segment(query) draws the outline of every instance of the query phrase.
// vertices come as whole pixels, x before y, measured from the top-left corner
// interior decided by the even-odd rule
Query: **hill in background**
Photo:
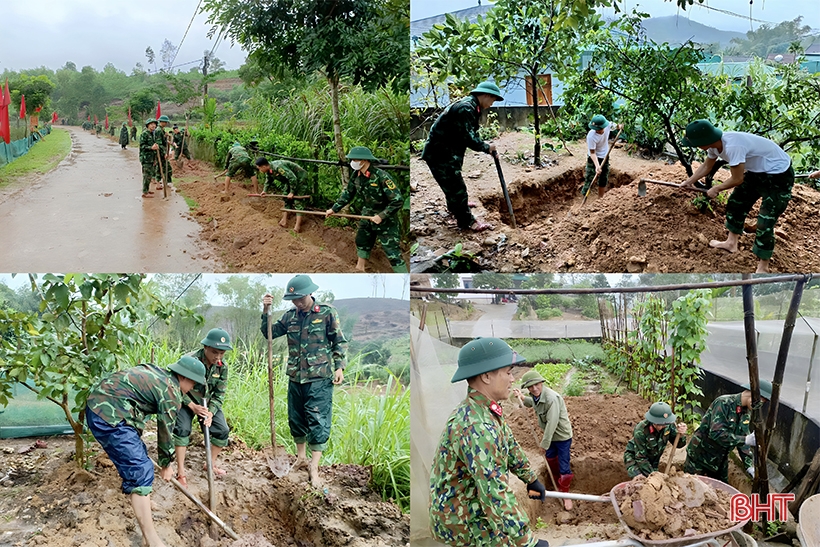
[[[719,43],[721,47],[726,47],[733,38],[746,38],[744,33],[720,30],[688,19],[684,17],[672,16],[650,18],[644,21],[642,26],[646,31],[648,38],[659,43],[667,42],[671,44],[681,44],[690,39],[696,43],[705,45],[715,43]]]

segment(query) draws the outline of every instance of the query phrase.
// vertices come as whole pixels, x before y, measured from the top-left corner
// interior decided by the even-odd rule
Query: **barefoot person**
[[[315,487],[322,487],[319,475],[319,462],[328,442],[332,417],[333,386],[341,384],[344,380],[345,356],[347,342],[342,332],[337,311],[331,305],[317,303],[311,294],[318,288],[307,275],[297,275],[289,281],[283,298],[292,302],[294,307],[285,312],[271,327],[272,338],[287,335],[289,354],[286,373],[289,378],[288,393],[288,419],[290,431],[297,448],[297,459],[292,469],[308,468],[311,484]],[[261,331],[267,339],[268,313],[272,302],[271,294],[266,294],[263,299],[264,311],[262,315]],[[311,461],[307,461],[307,448],[311,449]]]
[[[483,141],[479,135],[479,120],[482,112],[491,107],[494,102],[504,100],[496,83],[486,81],[481,83],[465,97],[447,107],[433,124],[421,157],[427,164],[433,177],[441,188],[445,196],[448,210],[455,218],[459,229],[468,229],[478,232],[494,228],[490,224],[478,220],[472,215],[468,201],[468,191],[462,175],[462,169],[466,148],[494,155],[496,149],[495,145]]]
[[[524,406],[533,408],[536,414],[539,427],[544,431],[540,446],[544,450],[547,462],[560,492],[569,492],[569,487],[574,476],[570,466],[570,450],[572,442],[572,429],[565,403],[561,395],[544,385],[545,380],[535,369],[525,373],[522,377],[522,387],[529,391],[530,397],[524,396],[518,388],[513,390],[515,395]],[[563,503],[566,510],[571,510],[573,506],[572,500],[564,499]]]
[[[443,431],[432,464],[430,482],[431,493],[429,510],[430,526],[434,539],[453,547],[492,546],[525,547],[548,547],[548,542],[533,537],[526,512],[520,509],[509,482],[511,473],[526,483],[529,498],[545,500],[545,489],[503,417],[503,410],[498,402],[508,399],[513,379],[511,367],[524,362],[503,340],[496,338],[479,338],[468,342],[458,353],[458,367],[450,382],[466,380],[468,385],[466,398],[451,414]]]
[[[361,215],[371,217],[360,220],[355,240],[358,259],[356,268],[363,273],[377,239],[380,243],[395,273],[407,273],[407,267],[401,255],[400,232],[398,213],[404,205],[404,199],[399,189],[387,173],[373,166],[371,162],[378,161],[367,147],[357,146],[352,148],[346,157],[351,160],[350,165],[354,173],[347,186],[335,203],[326,212],[326,217],[336,213],[358,196],[363,203]]]
[[[307,172],[296,163],[286,160],[276,160],[269,162],[265,157],[260,157],[255,160],[256,169],[267,176],[263,185],[263,193],[279,193],[289,196],[283,201],[286,209],[305,210],[304,200],[293,199],[293,195],[304,195],[307,191]],[[297,213],[294,231],[298,233],[301,229],[303,215]],[[288,221],[288,213],[284,212],[279,225],[287,229]]]
[[[250,178],[252,182],[253,193],[259,193],[257,180],[256,171],[252,164],[251,159],[246,149],[238,142],[234,142],[227,154],[225,168],[226,172],[225,183],[223,193],[229,192],[231,180],[240,170],[246,178]]]
[[[593,116],[589,124],[590,130],[587,135],[587,161],[585,169],[585,183],[582,188],[581,194],[585,196],[597,173],[598,196],[602,197],[607,189],[609,169],[609,159],[607,155],[609,151],[609,141],[612,124],[601,114]],[[621,129],[623,125],[616,125],[614,129]]]
[[[774,229],[778,218],[786,209],[791,198],[795,176],[790,157],[773,141],[753,134],[742,132],[726,132],[714,127],[708,120],[700,119],[689,124],[682,142],[684,146],[697,147],[707,152],[707,157],[692,176],[681,185],[693,187],[696,181],[710,173],[718,158],[728,162],[732,174],[728,180],[709,189],[707,194],[709,198],[715,198],[721,191],[734,188],[726,206],[726,226],[728,233],[726,241],[712,240],[710,246],[732,252],[737,252],[739,239],[744,230],[745,219],[755,203],[762,198],[757,220],[757,227],[752,251],[758,258],[756,273],[765,273],[769,271],[769,264],[775,245]]]
[[[172,430],[182,402],[183,394],[191,390],[195,384],[204,383],[205,367],[191,356],[184,356],[164,370],[148,363],[107,375],[90,389],[85,412],[88,428],[110,458],[122,479],[122,492],[129,496],[145,543],[150,547],[166,547],[153,526],[150,495],[154,478],[154,468],[141,437],[149,415],[156,415],[158,459],[161,479],[168,481],[172,475]],[[206,427],[210,425],[211,416],[205,418]]]
[[[677,449],[686,445],[686,424],[675,425],[676,417],[667,403],[661,402],[655,402],[646,413],[643,420],[636,425],[633,431],[633,437],[628,441],[624,455],[624,462],[628,475],[632,478],[642,475],[647,477],[653,472],[658,471],[659,462],[667,444],[673,444],[676,436],[680,433]]]
[[[212,422],[209,428],[213,472],[215,477],[225,476],[227,472],[217,466],[217,459],[223,448],[228,444],[229,428],[222,410],[223,402],[227,386],[228,368],[223,362],[224,353],[232,349],[230,337],[226,331],[216,328],[210,330],[201,342],[203,347],[189,355],[204,364],[206,382],[197,384],[183,398],[183,402],[174,427],[175,456],[177,465],[177,479],[187,487],[187,476],[185,472],[185,461],[187,449],[190,443],[190,437],[194,417],[204,420],[208,416],[212,416]],[[207,407],[203,404],[207,397]]]
[[[157,180],[156,165],[156,151],[159,147],[154,138],[154,133],[157,123],[153,118],[145,121],[146,130],[141,133],[139,143],[139,159],[141,164],[143,181],[142,190],[142,198],[149,198],[153,197],[153,193],[150,189],[151,180]]]

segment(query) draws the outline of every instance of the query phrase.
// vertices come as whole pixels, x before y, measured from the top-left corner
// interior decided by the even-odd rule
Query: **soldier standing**
[[[367,147],[358,146],[352,148],[346,157],[351,160],[350,166],[354,171],[354,175],[343,192],[331,208],[326,211],[326,217],[337,213],[358,195],[363,203],[361,214],[371,218],[360,220],[356,238],[357,254],[358,258],[356,270],[365,272],[365,266],[377,239],[381,242],[384,251],[394,271],[398,273],[407,273],[407,267],[401,255],[399,226],[397,214],[404,204],[404,200],[400,191],[387,173],[371,165],[371,161],[378,161]]]
[[[754,474],[754,463],[749,446],[754,446],[756,442],[754,433],[750,434],[750,414],[752,403],[750,384],[741,385],[745,390],[741,393],[716,397],[704,415],[700,425],[694,433],[687,447],[687,456],[684,467],[685,473],[704,475],[728,483],[728,455],[735,448],[746,470],[753,478]],[[759,388],[761,398],[767,402],[771,397],[772,383],[761,379]]]
[[[173,141],[176,152],[176,158],[179,162],[183,156],[189,160],[191,160],[191,156],[188,147],[189,136],[187,134],[187,130],[183,133],[179,128],[177,124],[173,124]]]
[[[455,218],[460,229],[470,229],[477,232],[494,228],[490,224],[475,219],[470,210],[467,188],[462,176],[462,169],[466,148],[494,155],[496,150],[495,145],[483,141],[478,132],[481,112],[491,107],[494,102],[503,100],[500,90],[494,83],[487,81],[481,83],[466,97],[448,106],[433,124],[421,157],[427,163],[432,175],[444,193],[448,209]]]
[[[95,129],[96,136],[99,137],[101,133],[102,129],[102,124],[97,123]]]
[[[297,275],[289,281],[283,298],[292,302],[294,307],[285,312],[271,327],[272,338],[287,335],[289,354],[286,373],[289,377],[288,394],[288,414],[289,428],[297,447],[297,459],[292,469],[308,468],[311,484],[320,488],[319,463],[328,441],[332,419],[332,406],[333,386],[341,384],[344,379],[346,340],[341,330],[338,312],[330,305],[317,303],[311,294],[318,288],[307,275]],[[268,312],[272,303],[272,295],[266,294],[263,299],[264,311],[262,315],[261,331],[267,339]],[[308,446],[311,451],[311,459],[308,465],[306,453]]]
[[[156,164],[156,151],[159,147],[154,138],[154,130],[156,127],[156,120],[152,119],[148,119],[145,123],[146,130],[141,133],[139,143],[139,157],[142,168],[143,183],[142,190],[142,197],[145,198],[153,197],[153,193],[150,189],[150,184],[152,179],[157,180],[155,168]]]
[[[663,402],[655,402],[646,413],[644,419],[635,426],[632,439],[628,441],[624,455],[624,462],[628,475],[632,478],[642,475],[647,476],[658,470],[659,462],[667,443],[673,444],[676,436],[680,434],[677,448],[683,447],[686,443],[687,424],[675,425],[676,415],[672,413],[671,407]]]
[[[114,123],[110,123],[108,131],[110,136],[114,136],[115,132],[115,130],[113,124]]]
[[[137,129],[135,125],[132,125],[130,131],[130,137],[132,142],[137,140]]]
[[[155,130],[155,142],[159,143],[160,156],[159,160],[162,164],[162,171],[160,171],[161,176],[165,177],[163,183],[172,184],[172,168],[168,158],[169,151],[168,151],[170,139],[169,135],[165,133],[165,128],[168,124],[170,120],[166,115],[161,115],[158,119],[158,126]]]
[[[459,351],[457,371],[450,382],[468,380],[467,397],[451,414],[440,439],[431,470],[430,527],[435,539],[453,547],[483,546],[548,547],[548,542],[533,537],[526,514],[518,509],[515,496],[507,482],[510,471],[527,484],[529,498],[545,500],[545,490],[505,421],[502,408],[497,401],[508,399],[513,378],[510,367],[525,362],[504,341],[497,338],[479,338],[468,343]]]
[[[557,484],[560,492],[569,492],[569,486],[574,476],[570,466],[570,451],[572,440],[572,429],[565,403],[561,395],[544,385],[545,380],[537,370],[530,370],[522,376],[522,388],[526,389],[531,393],[529,397],[523,395],[519,389],[513,389],[516,396],[524,406],[533,408],[538,419],[539,427],[544,431],[540,446],[545,452],[545,457],[553,476],[557,478]],[[563,503],[566,510],[573,509],[572,500],[564,499]]]
[[[745,219],[756,202],[762,199],[757,219],[757,227],[752,251],[758,258],[756,273],[767,273],[775,242],[774,228],[779,217],[786,209],[791,199],[795,176],[789,155],[773,141],[753,134],[742,132],[725,132],[713,126],[708,120],[702,119],[689,124],[682,142],[683,146],[696,147],[707,152],[706,160],[701,164],[692,176],[681,184],[686,187],[694,187],[694,183],[711,172],[718,159],[726,161],[730,167],[731,176],[728,180],[709,189],[706,196],[714,199],[721,191],[734,188],[726,206],[726,221],[727,237],[725,241],[713,240],[709,243],[711,247],[723,249],[731,253],[737,251],[739,238],[744,230]]]
[[[296,163],[286,160],[276,160],[270,163],[265,157],[259,157],[255,162],[256,168],[267,176],[263,186],[263,193],[270,193],[279,192],[288,196],[284,201],[285,208],[303,210],[305,209],[304,200],[293,199],[293,195],[303,195],[307,190],[307,172]],[[294,231],[300,233],[303,215],[297,213]],[[288,213],[284,211],[279,226],[286,228],[288,223]]]
[[[241,170],[245,177],[251,179],[253,186],[253,193],[259,193],[257,180],[256,171],[252,164],[251,159],[246,149],[237,141],[232,146],[227,153],[225,168],[226,172],[225,185],[222,193],[229,192],[231,179]]]
[[[124,151],[129,143],[129,135],[127,126],[124,121],[120,130],[119,139],[118,141]]]
[[[140,438],[149,415],[156,415],[158,458],[161,479],[168,481],[172,475],[172,429],[184,395],[196,384],[204,382],[205,367],[195,359],[184,355],[166,371],[148,363],[113,373],[105,377],[89,391],[85,412],[88,428],[110,458],[122,479],[122,492],[129,496],[145,542],[151,547],[166,547],[153,526],[150,495],[154,478],[154,469],[145,445]],[[211,416],[205,418],[206,426],[210,425]]]
[[[227,386],[228,368],[222,360],[226,351],[232,350],[230,337],[226,331],[216,328],[210,330],[201,342],[203,347],[189,355],[204,364],[206,383],[199,383],[183,397],[183,402],[174,427],[174,441],[177,466],[177,477],[183,486],[187,486],[187,478],[185,472],[185,459],[194,417],[204,420],[208,415],[212,416],[212,423],[209,429],[211,445],[211,456],[214,476],[219,477],[226,475],[226,471],[218,467],[216,461],[223,448],[228,444],[229,428],[222,410],[223,402]],[[207,407],[203,402],[207,397]]]

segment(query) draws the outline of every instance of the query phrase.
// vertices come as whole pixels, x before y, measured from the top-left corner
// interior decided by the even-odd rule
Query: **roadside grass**
[[[198,203],[195,199],[191,198],[184,194],[182,194],[185,201],[190,211],[191,210],[192,211],[199,207]]]
[[[0,169],[0,188],[7,186],[24,176],[32,174],[44,174],[50,171],[66,157],[71,148],[71,138],[69,132],[60,128],[54,128],[54,130],[31,148],[28,153]]]

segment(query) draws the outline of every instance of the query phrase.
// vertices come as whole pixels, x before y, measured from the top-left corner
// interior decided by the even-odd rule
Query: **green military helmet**
[[[760,379],[759,384],[760,397],[771,400],[772,390],[772,385],[769,381]],[[751,390],[750,384],[748,382],[740,386],[745,390]]]
[[[458,368],[451,380],[452,383],[505,367],[522,363],[527,361],[511,349],[507,343],[498,338],[487,337],[489,338],[478,338],[469,342],[460,350],[458,360]]]
[[[525,389],[536,384],[545,382],[544,378],[540,374],[539,372],[533,369],[527,372],[523,375],[521,379],[522,383],[522,388]]]
[[[378,160],[372,153],[369,148],[362,146],[354,146],[346,156],[347,159],[356,160],[367,160],[372,162]]]
[[[182,376],[192,380],[198,384],[205,384],[205,367],[198,359],[184,354],[176,363],[171,364],[168,369]]]
[[[301,274],[295,276],[289,281],[283,298],[286,300],[292,300],[304,297],[309,295],[319,288],[311,279],[308,275]]]
[[[158,118],[158,122],[170,122],[170,120],[167,115],[162,115]]]
[[[698,147],[710,145],[720,140],[723,134],[722,130],[714,127],[708,120],[701,119],[694,121],[687,125],[684,136],[681,142],[684,146],[691,147]]]
[[[224,329],[214,328],[209,331],[206,336],[201,342],[202,345],[214,348],[218,350],[222,350],[227,351],[232,350],[230,336]]]
[[[598,114],[594,116],[588,126],[590,129],[599,130],[605,129],[610,123],[603,115]]]
[[[146,128],[149,124],[153,123],[157,123],[156,119],[149,119],[145,121],[145,124]]]
[[[237,141],[235,141],[232,145],[232,147],[241,147],[241,144]]]
[[[490,81],[484,81],[477,85],[474,89],[470,91],[470,94],[479,94],[481,93],[490,95],[495,97],[496,100],[503,101],[504,99],[502,95],[499,87],[494,83]]]
[[[650,409],[646,412],[645,417],[646,420],[653,424],[670,424],[676,422],[676,415],[672,411],[670,406],[664,402],[657,402],[651,405]]]

